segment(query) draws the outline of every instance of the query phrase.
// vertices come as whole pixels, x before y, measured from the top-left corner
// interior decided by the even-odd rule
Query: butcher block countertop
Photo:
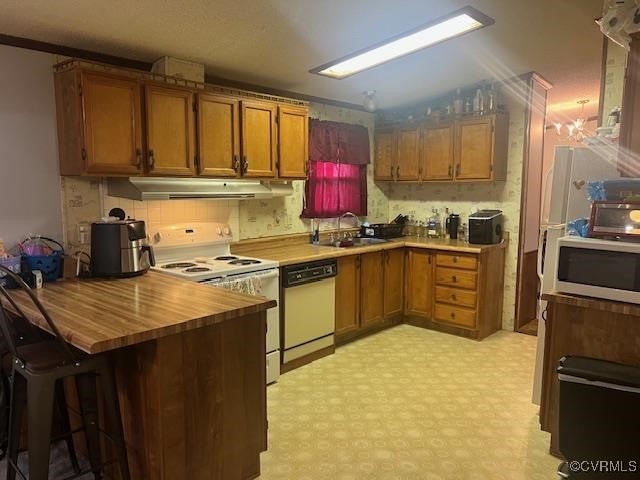
[[[493,245],[487,245],[469,244],[460,240],[441,239],[407,236],[395,239],[391,239],[388,242],[364,246],[358,246],[342,248],[312,244],[300,242],[298,236],[292,236],[288,238],[283,236],[279,238],[275,237],[266,239],[248,240],[242,241],[232,245],[232,252],[239,254],[276,261],[282,266],[359,254],[384,250],[406,247],[422,248],[434,250],[444,250],[465,253],[478,254],[489,249],[504,248],[505,242]]]
[[[123,279],[68,280],[45,284],[44,288],[35,291],[37,296],[68,343],[87,353],[97,353],[132,345],[219,323],[262,311],[275,306],[277,302],[261,297],[253,297],[203,285],[151,271],[145,275]],[[50,330],[24,291],[11,291],[13,297],[32,323],[45,330]]]

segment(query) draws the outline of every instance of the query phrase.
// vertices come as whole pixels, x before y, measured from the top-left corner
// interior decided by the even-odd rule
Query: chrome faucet
[[[352,217],[355,219],[356,227],[360,228],[360,221],[357,215],[351,212],[345,212],[345,213],[338,217],[338,236],[340,239],[341,235],[341,220],[348,216]]]

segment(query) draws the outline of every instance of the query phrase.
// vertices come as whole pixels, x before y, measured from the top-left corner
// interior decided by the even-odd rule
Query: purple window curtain
[[[336,122],[311,119],[309,141],[309,175],[305,189],[305,204],[301,216],[305,218],[329,218],[338,216],[348,211],[361,215],[367,215],[366,165],[370,162],[369,137],[367,127]]]

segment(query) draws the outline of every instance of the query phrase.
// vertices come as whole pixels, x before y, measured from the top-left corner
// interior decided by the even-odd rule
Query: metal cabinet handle
[[[451,297],[452,300],[455,301],[457,300],[457,298],[455,294],[452,294]]]
[[[240,165],[239,158],[238,160],[238,155],[233,155],[232,160],[232,167],[235,172],[238,173]]]
[[[396,167],[396,179],[399,179],[399,172],[400,168],[398,164]]]
[[[153,169],[155,162],[154,154],[154,150],[153,149],[149,149],[148,154],[148,165],[150,169]]]
[[[453,263],[457,263],[458,259],[457,255],[456,257],[455,255],[453,258]]]
[[[459,176],[460,174],[460,164],[457,164],[456,167],[456,176]]]
[[[451,165],[449,165],[448,170],[448,176],[449,178],[453,177],[453,166]]]
[[[394,177],[393,172],[393,165],[391,165],[390,168],[390,175],[392,179]]]
[[[241,173],[241,175],[245,175],[247,173],[249,164],[245,155],[244,157],[243,155],[240,169]]]
[[[136,162],[135,166],[139,169],[141,168],[142,164],[142,149],[140,148],[136,148]]]
[[[452,281],[453,283],[457,283],[457,278],[454,274],[452,277]]]

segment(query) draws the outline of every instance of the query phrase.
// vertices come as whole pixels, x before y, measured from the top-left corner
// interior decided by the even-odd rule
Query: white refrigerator
[[[543,186],[540,235],[538,249],[538,274],[540,281],[540,295],[554,290],[555,280],[554,268],[557,256],[557,239],[565,235],[567,223],[580,217],[589,217],[591,204],[587,197],[587,181],[602,180],[619,178],[615,158],[588,147],[557,146],[555,150],[553,165],[548,172]],[[537,316],[538,322],[536,359],[533,386],[533,403],[540,405],[542,382],[542,374],[544,354],[545,320],[546,301],[539,299]]]

